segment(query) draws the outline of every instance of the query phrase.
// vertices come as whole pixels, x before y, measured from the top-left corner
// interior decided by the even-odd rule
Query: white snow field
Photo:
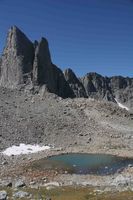
[[[129,110],[129,108],[122,104],[116,99],[114,100],[117,102],[118,106],[122,108],[127,110],[128,112]]]
[[[42,146],[36,145],[24,144],[22,143],[18,146],[16,146],[14,145],[8,148],[1,153],[8,156],[17,155],[26,154],[39,152],[40,151],[48,150],[51,148],[48,146]]]

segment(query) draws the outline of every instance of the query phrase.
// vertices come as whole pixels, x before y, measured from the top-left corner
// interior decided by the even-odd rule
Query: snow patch
[[[117,99],[114,100],[117,102],[118,106],[122,108],[127,110],[128,112],[129,110],[129,108],[119,102],[118,101]]]
[[[17,155],[26,154],[40,152],[38,151],[42,151],[50,149],[50,147],[48,146],[42,146],[36,145],[24,144],[22,143],[18,146],[16,146],[14,145],[8,148],[1,153],[8,156]]]

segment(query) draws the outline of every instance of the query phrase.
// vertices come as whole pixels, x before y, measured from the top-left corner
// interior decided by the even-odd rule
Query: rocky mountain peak
[[[38,43],[37,40],[34,46],[35,46],[34,56],[33,69],[33,82],[36,84],[45,84],[46,82],[45,83],[46,78],[47,74],[46,76],[46,72],[50,67],[51,69],[51,58],[50,54],[47,40],[45,38],[41,38],[41,39]]]
[[[32,42],[27,38],[23,32],[19,30],[20,29],[15,26],[14,26],[10,28],[7,37],[6,44],[1,60],[1,70],[0,85],[6,87],[11,87],[13,88],[20,84],[22,84],[25,82],[27,82],[28,78],[27,74],[31,72],[33,59],[34,55],[34,48]]]
[[[64,98],[69,97],[74,97],[74,94],[69,85],[65,79],[63,74],[61,70],[56,66],[53,63],[52,65],[51,57],[47,40],[45,38],[41,38],[41,40],[37,43],[36,44],[34,57],[33,68],[33,84],[40,85],[46,85],[48,90],[51,92],[56,94]]]
[[[88,73],[82,78],[81,79],[82,82],[86,91],[88,97],[89,97],[102,100],[103,99],[110,101],[116,102],[115,101],[115,100],[110,87],[108,83],[109,81],[107,77],[104,77],[99,74],[94,72],[89,72],[91,73]]]
[[[51,62],[51,57],[49,49],[49,47],[48,43],[46,39],[42,37],[40,41],[38,41],[38,44],[35,49],[35,56],[37,56],[41,61],[42,62],[46,64],[46,65],[49,64],[50,66]]]
[[[72,83],[73,82],[74,83],[75,82],[77,78],[75,74],[72,70],[72,69],[69,68],[64,70],[64,74],[65,78],[67,81]]]
[[[14,26],[11,26],[8,32],[8,33],[17,34],[24,35],[24,34],[16,25],[12,25]]]
[[[76,97],[87,97],[94,98],[100,100],[104,100],[122,103],[130,108],[133,108],[133,78],[119,76],[109,77],[105,77],[97,73],[93,72],[86,74],[83,78],[78,78],[73,71],[69,68],[64,71],[64,74],[57,66],[52,63],[49,47],[47,39],[43,37],[38,41],[37,40],[33,43],[29,40],[25,34],[16,26],[12,26],[9,30],[7,37],[6,44],[1,58],[0,59],[0,86],[11,88],[15,88],[27,85],[32,84],[33,88],[38,85],[39,87],[45,85],[48,91],[56,94],[64,98],[69,97],[71,98]]]
[[[76,76],[74,72],[73,73],[72,69],[69,68],[64,71],[64,76],[69,85],[74,92],[75,96],[78,97],[87,97],[86,92],[84,88],[82,83],[80,81]]]
[[[25,53],[26,49],[25,50],[25,45],[31,45],[33,49],[33,45],[32,43],[22,31],[16,26],[12,26],[9,30],[7,37],[6,47],[5,51],[8,47],[8,51],[10,47],[11,52],[12,50],[16,50],[16,53],[17,55]]]
[[[12,27],[11,27],[8,33],[6,44],[2,57],[0,60],[0,86],[6,87],[9,88],[15,88],[23,86],[23,87],[28,84],[32,84],[34,88],[35,85],[39,86],[46,85],[47,89],[51,92],[56,94],[62,97],[74,97],[74,94],[69,85],[65,79],[63,73],[59,68],[52,64],[49,48],[48,41],[43,36],[39,41],[35,41],[33,44],[27,37],[18,27],[14,26]]]

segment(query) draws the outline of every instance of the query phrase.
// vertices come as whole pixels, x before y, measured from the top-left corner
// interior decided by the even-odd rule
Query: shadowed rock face
[[[15,26],[10,28],[7,38],[7,40],[6,44],[1,60],[1,72],[0,85],[5,87],[9,87],[13,88],[20,84],[22,84],[28,81],[28,79],[31,79],[30,74],[32,69],[32,65],[34,54],[34,50],[32,42]]]
[[[81,80],[83,84],[85,89],[88,96],[89,97],[102,100],[102,99],[110,101],[116,102],[115,99],[117,99],[120,103],[124,104],[130,108],[133,108],[133,78],[125,78],[120,76],[108,77],[104,77],[96,73],[88,73],[88,74],[84,76]]]
[[[51,81],[49,75],[51,72],[52,66],[50,54],[48,46],[48,43],[46,39],[44,38],[42,38],[40,42],[36,42],[35,47],[35,55],[33,65],[33,81],[35,84],[39,84],[42,85],[50,82],[46,81],[47,79],[50,81]]]
[[[102,100],[103,99],[110,101],[114,101],[115,103],[114,97],[112,93],[111,89],[109,85],[109,78],[105,77],[102,76],[96,73],[88,73],[87,75],[82,78],[81,79],[82,82],[86,91],[88,97],[89,97]]]
[[[73,71],[69,68],[65,70],[64,73],[65,78],[69,85],[73,91],[76,97],[85,97],[86,99],[87,95],[85,89],[83,85],[76,76]]]
[[[46,39],[42,38],[40,42],[38,43],[36,43],[35,50],[35,56],[33,66],[33,83],[39,85],[47,85],[47,87],[49,91],[58,95],[64,98],[69,97],[75,97],[75,96],[68,83],[67,83],[61,70],[53,64],[52,64],[49,50],[48,43]]]
[[[127,105],[129,108],[133,108],[133,78],[125,77],[127,78],[125,78],[121,76],[115,76],[110,78],[110,86],[112,90],[112,92],[117,100],[118,100],[122,103]]]
[[[73,90],[71,89],[69,85],[65,79],[63,72],[55,65],[53,63],[52,67],[53,65],[54,76],[54,80],[56,85],[56,89],[58,92],[59,96],[60,96],[64,98],[68,97],[72,98],[76,97]]]

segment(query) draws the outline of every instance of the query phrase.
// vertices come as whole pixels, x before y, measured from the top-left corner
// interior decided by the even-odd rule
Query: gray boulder
[[[3,187],[12,187],[12,182],[9,180],[1,180],[0,182],[0,186]]]
[[[18,191],[17,193],[16,191],[13,195],[13,197],[21,199],[21,198],[25,198],[30,196],[30,193],[22,191]]]
[[[122,186],[127,186],[131,184],[131,178],[129,177],[124,177],[124,176],[120,174],[121,175],[119,175],[115,178],[111,184],[113,186],[117,186],[115,187]]]
[[[25,187],[24,186],[26,185],[24,181],[20,179],[21,180],[17,180],[15,183],[15,188]]]
[[[3,190],[4,191],[0,191],[0,200],[6,200],[7,198],[7,192]]]
[[[46,197],[45,200],[52,200],[51,197]]]

